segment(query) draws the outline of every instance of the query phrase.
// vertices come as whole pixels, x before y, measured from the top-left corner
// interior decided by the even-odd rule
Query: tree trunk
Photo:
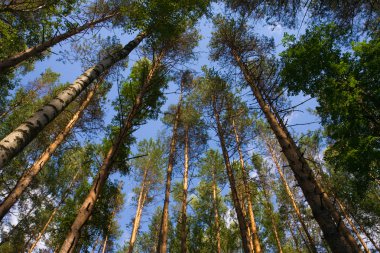
[[[0,221],[5,216],[13,205],[14,205],[25,190],[30,184],[35,176],[40,172],[43,167],[49,160],[51,156],[56,150],[64,141],[74,127],[84,111],[90,103],[95,93],[95,90],[99,85],[101,81],[88,93],[86,98],[78,110],[71,119],[65,127],[62,132],[59,133],[55,139],[45,150],[29,169],[25,171],[15,186],[0,205]]]
[[[97,24],[106,21],[110,19],[116,15],[116,13],[112,13],[114,14],[107,15],[103,17],[93,21],[87,23],[83,25],[70,30],[62,34],[52,38],[47,41],[18,53],[5,59],[0,61],[0,74],[13,67],[15,67],[22,62],[36,56],[40,53],[44,52],[49,48],[63,41],[68,38],[77,34],[85,30],[93,27]]]
[[[363,225],[356,220],[354,215],[351,212],[351,216],[356,223],[358,224],[360,229],[366,236],[370,241],[374,247],[375,247],[378,252],[380,252],[380,246],[377,245],[375,241],[374,241],[372,237],[363,226]]]
[[[248,178],[248,174],[245,168],[244,159],[243,154],[241,148],[240,138],[236,128],[234,119],[232,119],[232,124],[235,136],[236,143],[237,145],[237,149],[239,154],[239,158],[241,167],[242,175],[244,187],[244,196],[247,201],[247,206],[249,217],[250,223],[250,230],[252,234],[252,238],[254,246],[254,252],[256,253],[260,253],[261,251],[261,247],[255,220],[252,206],[251,193],[249,186]]]
[[[250,248],[249,243],[247,239],[247,224],[246,224],[241,205],[241,201],[239,200],[236,185],[235,179],[231,165],[229,159],[228,151],[227,150],[223,132],[223,128],[220,122],[219,114],[216,107],[216,100],[215,96],[212,96],[213,110],[214,116],[216,121],[217,129],[217,133],[219,138],[222,151],[224,159],[231,190],[232,198],[235,210],[237,215],[238,223],[241,235],[242,245],[245,253],[253,252]]]
[[[35,240],[35,241],[32,245],[28,251],[28,253],[32,253],[34,249],[37,245],[40,240],[49,226],[55,215],[61,206],[65,201],[68,195],[72,189],[73,184],[75,183],[76,179],[79,174],[80,170],[78,170],[75,174],[68,187],[63,194],[61,199],[60,201],[54,209],[49,218]]]
[[[299,243],[297,239],[295,234],[294,233],[293,229],[290,222],[289,221],[288,219],[286,222],[288,226],[288,228],[289,230],[295,245],[296,249],[298,253],[302,253],[301,249],[300,248]]]
[[[143,180],[141,184],[139,196],[138,200],[138,204],[135,217],[133,224],[133,227],[129,243],[128,252],[128,253],[132,253],[136,239],[141,219],[142,213],[147,195],[148,189],[145,188],[149,187],[146,184],[147,175],[148,171],[148,168],[145,168],[144,174],[143,176]]]
[[[340,209],[347,221],[350,225],[353,231],[357,237],[360,242],[363,246],[366,253],[371,253],[367,245],[364,241],[357,229],[356,227],[349,216],[345,210],[345,209],[340,201],[337,198],[335,199]]]
[[[116,53],[105,58],[96,65],[90,68],[75,80],[74,83],[69,86],[57,95],[57,97],[51,100],[48,104],[44,106],[7,136],[0,141],[0,168],[1,168],[14,157],[37,136],[39,132],[59,114],[84,90],[96,79],[98,78],[117,62],[127,57],[132,50],[137,47],[146,35],[145,33],[140,33],[135,39],[131,41],[121,50]]]
[[[105,236],[107,237],[105,237],[102,249],[102,253],[105,253],[106,251],[107,243],[108,239],[108,235]]]
[[[168,228],[169,210],[170,190],[171,186],[172,172],[175,161],[175,156],[177,137],[177,130],[180,118],[182,99],[182,86],[181,88],[181,92],[176,112],[175,119],[172,132],[172,136],[170,146],[170,150],[168,164],[166,180],[164,205],[163,208],[159,234],[157,248],[157,253],[166,253],[167,245]]]
[[[182,198],[181,217],[181,253],[187,253],[187,242],[186,244],[187,238],[187,202],[188,186],[188,182],[189,160],[189,135],[188,137],[189,131],[188,126],[185,126],[185,144],[184,159],[185,163],[184,165],[183,186],[183,194]]]
[[[100,192],[108,177],[111,167],[124,140],[131,132],[133,125],[133,120],[138,113],[140,112],[144,96],[150,84],[150,81],[158,67],[163,55],[161,54],[153,64],[144,83],[135,99],[134,103],[128,115],[123,124],[123,126],[118,135],[114,140],[112,145],[103,161],[98,173],[94,180],[90,191],[79,210],[79,211],[73,223],[59,252],[62,253],[72,252],[74,249],[79,238],[81,229],[89,218],[91,216],[95,203],[99,196]]]
[[[314,240],[311,236],[303,219],[301,215],[301,213],[298,207],[293,194],[289,186],[281,169],[281,167],[277,158],[274,150],[272,145],[269,141],[269,140],[264,137],[263,137],[276,168],[280,176],[280,178],[285,188],[285,190],[291,202],[291,204],[302,227],[307,237],[310,248],[313,253],[317,253],[316,245],[315,244]]]
[[[271,201],[271,197],[270,194],[267,190],[266,185],[266,181],[262,172],[258,171],[258,174],[261,185],[263,189],[263,193],[265,200],[264,206],[266,207],[267,211],[268,214],[271,220],[272,230],[273,234],[275,238],[277,248],[279,253],[282,253],[282,247],[278,233],[278,230],[274,216],[273,210],[270,201]]]
[[[333,252],[361,252],[355,240],[352,236],[343,222],[340,215],[333,205],[326,193],[316,180],[313,172],[284,125],[279,122],[280,119],[276,118],[275,111],[262,97],[261,91],[254,81],[249,72],[247,67],[242,61],[240,57],[235,50],[232,50],[233,55],[253,93],[280,145],[284,154],[288,161],[297,181],[303,192],[306,199],[312,210],[314,216],[321,228]]]
[[[217,253],[221,253],[221,239],[220,232],[219,213],[218,209],[217,192],[216,171],[216,169],[214,166],[213,171],[213,179],[212,183],[213,193],[213,205],[215,221],[216,232],[217,246]]]

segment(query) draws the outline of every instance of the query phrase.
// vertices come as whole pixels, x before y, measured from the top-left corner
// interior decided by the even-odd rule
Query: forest
[[[325,253],[380,252],[380,0],[59,0],[0,0],[0,253],[72,253],[76,252],[101,253],[241,253]]]

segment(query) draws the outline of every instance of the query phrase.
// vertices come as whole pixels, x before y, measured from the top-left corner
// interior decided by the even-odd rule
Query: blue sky
[[[48,68],[50,68],[61,75],[60,82],[73,82],[83,71],[79,62],[65,63],[58,60],[62,56],[58,55],[64,50],[71,51],[71,42],[67,41],[55,46],[52,50],[54,53],[48,58],[41,62],[37,62],[35,66],[35,70],[29,73],[22,78],[22,84],[26,84],[27,82],[35,79]],[[131,205],[132,189],[137,183],[133,181],[132,176],[121,178],[125,182],[123,190],[126,196],[124,209],[120,213],[118,217],[123,234],[119,241],[121,244],[129,239],[131,227],[126,228],[126,224],[129,224],[135,213],[135,206]],[[208,58],[208,43],[211,37],[212,25],[210,21],[202,19],[198,27],[202,37],[196,50],[198,57],[196,61],[187,66],[195,71],[200,72],[201,66],[206,65],[210,66],[213,65],[217,67],[215,63],[211,63]],[[147,138],[156,138],[159,132],[166,129],[159,119],[154,121],[150,121],[139,129],[135,134],[137,141]],[[262,26],[258,27],[257,32],[270,37],[274,37],[278,52],[284,50],[280,42],[285,31],[296,34],[298,29],[294,31],[289,31],[279,25],[277,26]],[[290,124],[304,123],[318,120],[305,111],[308,107],[315,108],[316,102],[311,100],[298,109],[305,112],[297,112],[290,116],[289,120]],[[98,33],[103,37],[116,35],[120,41],[124,45],[133,38],[135,34],[128,34],[124,33],[120,30],[110,30],[102,28]],[[147,209],[143,216],[141,229],[146,230],[148,217],[157,206],[153,206]],[[161,111],[165,111],[168,106],[177,102],[178,98],[178,94],[168,94],[167,101]],[[104,108],[105,114],[105,123],[108,124],[115,113],[109,104]],[[128,67],[132,66],[135,61],[139,59],[139,54],[137,49],[130,54]],[[315,129],[319,125],[309,125],[305,126],[300,126],[293,128],[298,132],[303,132],[308,129]],[[108,95],[108,100],[111,101],[115,99],[117,95],[117,89],[115,84]],[[297,104],[306,99],[303,95],[291,98],[292,104]],[[167,92],[170,93],[176,91],[179,84],[171,83]],[[91,32],[84,36],[83,40],[90,40]],[[128,74],[128,69],[121,71],[125,78]],[[154,202],[161,206],[161,196]],[[111,179],[119,178],[118,174],[111,176]],[[301,27],[300,34],[304,32],[304,27]],[[104,133],[99,133],[100,137]]]

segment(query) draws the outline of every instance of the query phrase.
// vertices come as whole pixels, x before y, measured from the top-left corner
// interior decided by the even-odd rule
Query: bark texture
[[[54,37],[40,44],[25,50],[7,58],[1,61],[0,62],[0,73],[4,73],[9,69],[16,66],[24,61],[36,56],[41,53],[45,51],[49,48],[65,40],[70,37],[75,35],[85,30],[93,27],[98,24],[108,20],[115,16],[115,12],[114,14],[107,15],[103,17],[93,21],[87,23],[81,26],[73,28],[66,32],[60,35]]]
[[[237,216],[240,233],[244,252],[246,253],[253,252],[249,245],[249,241],[247,239],[248,228],[243,213],[241,203],[239,199],[236,184],[235,177],[230,163],[229,156],[224,137],[223,127],[221,125],[219,113],[216,107],[216,100],[215,96],[212,96],[213,110],[214,115],[217,127],[217,132],[219,139],[224,159],[231,190],[232,199]]]
[[[345,225],[339,213],[333,205],[327,194],[322,188],[316,180],[313,172],[289,133],[285,126],[276,115],[276,111],[265,101],[259,88],[252,77],[247,67],[235,50],[232,51],[233,56],[240,68],[247,82],[250,86],[255,97],[269,124],[277,139],[298,183],[302,190],[306,199],[312,210],[314,217],[320,226],[329,245],[333,252],[361,252],[356,242]]]
[[[80,232],[82,228],[91,215],[96,201],[98,199],[100,192],[106,181],[110,172],[110,170],[120,148],[125,138],[130,134],[133,127],[133,120],[140,111],[143,104],[143,99],[149,87],[151,78],[159,66],[160,61],[164,55],[160,55],[154,63],[139,93],[136,97],[133,105],[128,115],[124,121],[121,129],[118,135],[114,140],[112,145],[103,161],[98,173],[93,182],[93,184],[88,194],[79,210],[77,215],[73,223],[59,252],[62,253],[72,252],[74,250],[80,236]]]
[[[171,187],[172,172],[175,161],[175,155],[177,139],[177,131],[180,118],[181,109],[182,101],[182,88],[181,93],[177,107],[176,112],[175,119],[172,132],[172,136],[170,146],[170,150],[168,164],[166,179],[164,204],[161,221],[160,228],[159,236],[158,238],[157,253],[166,253],[167,247],[168,228],[169,210],[170,191]]]
[[[78,110],[73,116],[63,130],[63,131],[59,133],[55,139],[45,150],[29,169],[25,171],[15,186],[0,205],[0,221],[7,214],[11,207],[15,204],[22,194],[30,184],[35,176],[39,173],[45,164],[49,161],[51,156],[56,150],[64,141],[80,118],[84,111],[90,103],[95,93],[95,88],[100,84],[97,84],[94,89],[90,91],[82,104]]]
[[[69,86],[60,93],[52,100],[48,104],[44,106],[7,136],[0,141],[0,169],[27,146],[44,128],[50,122],[59,114],[84,90],[96,79],[100,77],[102,74],[119,61],[127,57],[131,51],[139,45],[146,35],[145,33],[140,33],[135,39],[131,41],[121,50],[113,54],[108,56],[96,65],[90,68],[80,76]]]

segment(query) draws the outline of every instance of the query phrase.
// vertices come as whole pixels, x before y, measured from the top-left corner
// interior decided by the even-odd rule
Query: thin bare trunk
[[[235,178],[233,172],[230,162],[228,153],[224,137],[223,128],[220,122],[220,117],[216,107],[216,100],[215,96],[212,96],[213,110],[214,115],[216,122],[217,128],[217,132],[219,139],[223,155],[229,181],[231,190],[232,198],[234,206],[237,216],[241,237],[243,249],[245,253],[252,252],[250,248],[249,242],[247,239],[247,231],[248,229],[242,209],[238,195]]]
[[[285,188],[285,190],[291,202],[291,204],[302,227],[307,237],[310,248],[313,253],[317,253],[317,251],[314,240],[311,236],[303,219],[301,215],[301,213],[296,202],[293,194],[289,186],[281,169],[281,167],[278,160],[272,145],[269,141],[269,140],[264,137],[263,137],[276,168],[280,176],[280,178]]]
[[[272,206],[270,201],[271,199],[270,193],[267,191],[266,182],[266,181],[262,172],[258,171],[258,174],[261,185],[263,189],[263,194],[265,199],[265,203],[264,204],[267,210],[267,212],[271,220],[272,230],[273,234],[275,238],[277,249],[278,247],[278,252],[282,253],[282,247],[278,233],[277,223],[275,220]]]
[[[140,224],[142,213],[147,195],[147,191],[148,191],[146,183],[147,178],[148,168],[145,168],[144,174],[143,176],[143,180],[141,184],[136,213],[135,218],[133,222],[133,227],[129,243],[128,252],[128,253],[132,253],[135,243],[137,236],[138,231]]]
[[[32,245],[28,251],[28,253],[32,253],[34,249],[37,245],[40,240],[49,226],[55,215],[61,206],[65,201],[67,197],[71,191],[74,184],[79,174],[80,170],[78,170],[75,174],[69,185],[64,192],[60,201],[54,209],[49,218],[35,240],[35,241]]]
[[[301,251],[299,243],[293,230],[293,228],[289,220],[286,220],[286,223],[288,227],[288,231],[289,230],[295,245],[297,252],[301,253],[303,251]]]
[[[244,187],[245,196],[244,196],[247,202],[247,206],[249,217],[250,223],[250,230],[252,234],[253,241],[254,247],[254,252],[256,253],[260,253],[261,251],[261,247],[256,224],[254,216],[254,214],[252,206],[251,193],[248,180],[248,174],[245,167],[243,154],[241,148],[240,137],[237,131],[234,118],[233,120],[232,118],[233,131],[234,129],[235,138],[239,155],[239,159],[241,167],[243,181]]]
[[[189,131],[188,126],[185,126],[185,144],[184,159],[185,163],[184,165],[183,186],[183,193],[182,200],[181,215],[182,213],[181,222],[181,252],[183,253],[187,253],[187,242],[186,244],[187,238],[187,205],[188,183],[189,161],[189,135],[188,137]]]
[[[101,76],[117,62],[127,57],[131,51],[139,45],[146,35],[145,33],[140,33],[135,39],[131,41],[121,50],[105,58],[96,65],[90,68],[80,76],[70,85],[60,93],[46,105],[41,108],[37,112],[4,138],[0,142],[0,169],[8,162],[24,149],[44,128],[47,125],[56,117],[81,93],[95,80]]]
[[[84,111],[90,103],[95,93],[95,89],[99,86],[100,82],[88,93],[86,98],[78,110],[71,119],[65,127],[62,132],[59,133],[55,139],[45,150],[29,169],[25,171],[15,186],[0,205],[0,221],[7,214],[11,207],[15,204],[22,194],[30,184],[35,176],[40,172],[44,165],[48,162],[52,155],[56,150],[64,141],[74,127]]]
[[[49,48],[85,30],[93,27],[98,24],[106,21],[110,19],[116,15],[116,13],[112,13],[114,14],[107,15],[101,18],[94,20],[83,25],[72,29],[60,35],[54,37],[40,44],[30,48],[11,56],[6,59],[0,61],[0,73],[3,73],[10,68],[15,67],[19,64],[45,51]]]
[[[102,253],[105,253],[106,251],[107,244],[108,240],[108,235],[105,236],[107,237],[105,237],[102,249]]]
[[[285,156],[286,157],[298,183],[302,190],[306,199],[312,210],[314,216],[321,228],[333,252],[362,252],[342,220],[340,214],[333,205],[327,194],[316,180],[313,172],[289,133],[285,126],[276,115],[276,111],[265,101],[259,88],[253,79],[247,67],[234,49],[232,53],[246,80],[249,84],[256,99],[267,120],[279,143]]]
[[[179,100],[177,107],[174,123],[172,132],[172,136],[170,146],[170,150],[168,164],[166,179],[165,194],[164,204],[163,208],[159,234],[157,247],[156,252],[159,253],[166,253],[167,245],[168,228],[169,212],[169,208],[170,192],[171,186],[172,172],[175,161],[175,156],[177,137],[177,131],[180,118],[182,99],[182,84],[181,87],[181,92]]]
[[[375,247],[378,252],[380,252],[380,246],[378,246],[372,237],[367,231],[361,223],[356,220],[354,215],[351,212],[351,216],[356,223],[358,224],[360,229],[366,236],[370,241],[374,247]]]
[[[214,166],[213,170],[213,174],[212,172],[213,178],[212,186],[213,188],[213,204],[215,223],[216,230],[217,248],[217,253],[221,253],[221,239],[220,232],[219,213],[218,207],[217,192],[216,171],[216,169]]]
[[[341,202],[336,197],[336,202],[338,205],[340,209],[347,221],[350,225],[355,234],[362,245],[363,246],[366,253],[371,253],[367,245],[361,236],[353,222],[350,217],[345,210],[345,209]]]
[[[112,145],[104,159],[98,173],[93,182],[93,184],[78,213],[73,223],[59,252],[62,253],[72,252],[74,250],[80,236],[80,232],[82,228],[91,215],[96,201],[102,188],[106,181],[110,172],[112,165],[125,138],[130,134],[133,127],[133,120],[140,111],[143,104],[143,99],[150,85],[150,81],[158,68],[163,55],[162,53],[153,64],[144,83],[135,99],[134,103],[127,117],[123,122],[123,126],[118,135],[114,140]]]

